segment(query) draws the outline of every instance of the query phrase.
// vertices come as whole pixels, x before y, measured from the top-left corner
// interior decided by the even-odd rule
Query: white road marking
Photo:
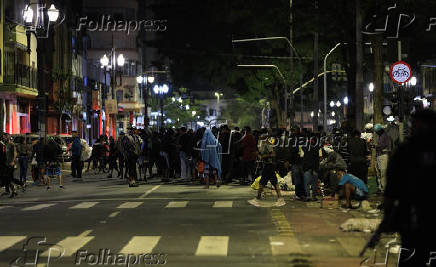
[[[120,214],[120,213],[121,212],[117,211],[112,213],[109,215],[109,218],[113,218]]]
[[[233,205],[233,201],[215,201],[214,206],[213,204],[213,208],[231,208]]]
[[[0,252],[1,252],[13,246],[17,243],[22,241],[26,239],[26,236],[0,236]]]
[[[154,191],[158,189],[161,185],[157,185],[155,186],[149,190],[144,193],[144,194],[139,197],[140,199],[144,198],[150,194]]]
[[[9,208],[13,206],[0,206],[0,210],[3,209]]]
[[[117,207],[117,208],[122,209],[131,209],[136,208],[144,203],[142,202],[126,202],[124,203]]]
[[[167,204],[166,208],[185,208],[187,206],[188,202],[189,201],[172,201]]]
[[[288,255],[294,253],[300,254],[303,253],[303,252],[298,242],[295,237],[283,236],[272,236],[269,238],[273,257],[274,256],[279,255]]]
[[[30,211],[39,210],[50,207],[55,205],[57,204],[39,204],[34,206],[23,208],[22,211]]]
[[[121,249],[120,253],[123,254],[143,254],[152,253],[153,248],[156,246],[159,241],[161,237],[159,236],[135,236],[131,238],[131,240]]]
[[[229,237],[227,236],[201,236],[195,255],[198,256],[227,256],[228,251],[228,247]]]
[[[69,208],[71,209],[87,209],[93,207],[100,202],[83,202],[81,203],[80,203],[72,207]]]
[[[360,252],[360,248],[361,248],[366,244],[366,240],[361,237],[351,236],[347,237],[337,237],[336,239],[345,250],[350,256],[358,256]]]
[[[56,258],[61,252],[58,250],[65,249],[63,256],[68,257],[72,256],[74,254],[81,248],[84,246],[93,239],[94,239],[94,236],[87,236],[93,231],[91,230],[87,230],[77,236],[71,236],[67,237],[56,244],[59,247],[53,247],[47,250],[43,253],[42,252],[41,256],[46,257],[50,254],[56,253],[54,254]],[[53,252],[49,250],[54,250]]]

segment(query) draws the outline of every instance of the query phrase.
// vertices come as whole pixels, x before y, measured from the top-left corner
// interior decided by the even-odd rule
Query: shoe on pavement
[[[49,186],[45,189],[49,190],[51,188]]]
[[[131,183],[133,184],[129,184],[129,187],[137,187],[139,186],[135,183]]]
[[[259,199],[255,198],[254,199],[248,200],[248,204],[249,203],[254,206],[258,207],[260,206],[260,202]]]
[[[60,189],[64,189],[66,188],[62,185],[60,185],[59,187]]]
[[[283,198],[279,198],[275,204],[275,206],[280,207],[286,205],[286,203]]]

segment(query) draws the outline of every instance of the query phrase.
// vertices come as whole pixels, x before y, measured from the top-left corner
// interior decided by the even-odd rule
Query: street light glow
[[[336,106],[339,107],[341,106],[341,102],[339,100],[336,102]]]
[[[194,111],[196,110],[192,111],[192,116],[195,116],[196,115],[196,111]]]
[[[314,113],[313,110],[310,114],[311,117],[314,117]]]
[[[413,76],[410,80],[410,84],[413,86],[416,86],[417,82],[417,78]]]
[[[119,67],[122,67],[125,63],[125,59],[123,55],[124,54],[119,54],[119,56],[117,58],[117,63]]]
[[[182,103],[183,101],[181,97],[179,97],[178,100],[179,103]]]
[[[152,84],[153,83],[155,79],[154,76],[148,76],[147,79],[148,83]]]
[[[330,103],[330,107],[334,107],[335,104],[334,101],[331,101]]]
[[[143,81],[143,77],[141,76],[137,76],[136,80],[138,84],[141,84]]]
[[[332,111],[331,116],[334,117],[335,116],[335,112],[333,111]]]
[[[102,58],[100,60],[101,65],[105,67],[108,66],[109,62],[109,59],[105,53]]]
[[[163,94],[167,94],[169,92],[169,88],[167,84],[163,84],[162,89]]]
[[[189,110],[191,108],[189,107],[191,106],[187,105],[185,106],[186,110]]]
[[[156,94],[159,94],[159,86],[157,85],[156,84],[153,88],[153,92]]]
[[[26,23],[31,23],[33,22],[33,18],[34,14],[33,13],[33,9],[28,5],[26,5],[23,15],[23,18]]]
[[[346,105],[348,105],[349,101],[348,97],[346,95],[343,100],[343,103]]]
[[[372,92],[374,91],[374,84],[372,81],[369,85],[369,91]]]
[[[50,22],[56,22],[59,16],[59,11],[54,5],[53,3],[48,10],[47,12],[49,19]]]

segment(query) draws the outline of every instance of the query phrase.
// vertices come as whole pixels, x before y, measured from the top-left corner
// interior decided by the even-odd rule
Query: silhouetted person
[[[390,159],[387,170],[387,181],[384,204],[385,211],[383,221],[380,227],[383,232],[399,232],[402,240],[402,252],[399,266],[407,266],[416,267],[425,266],[430,259],[436,256],[429,253],[436,251],[436,232],[434,228],[436,224],[436,218],[434,214],[434,201],[432,197],[435,191],[436,185],[435,175],[436,171],[436,113],[429,110],[417,112],[413,117],[412,133],[409,139],[399,146]],[[431,266],[436,266],[436,260],[432,259]]]

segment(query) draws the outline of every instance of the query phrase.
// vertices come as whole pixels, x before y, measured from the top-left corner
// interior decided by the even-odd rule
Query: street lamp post
[[[327,75],[325,74],[324,77],[324,97],[323,95],[324,101],[324,112],[323,125],[324,129],[327,129]],[[331,54],[335,50],[341,45],[341,43],[337,43],[335,47],[333,47],[325,57],[324,60],[324,72],[326,73],[327,69],[327,60],[328,58]]]
[[[37,55],[40,68],[38,68],[38,99],[40,99],[38,106],[39,106],[38,111],[39,130],[40,137],[46,138],[47,134],[46,120],[47,106],[47,95],[44,75],[42,70],[46,68],[47,60],[41,51],[46,47],[47,41],[50,35],[50,28],[53,32],[53,28],[49,25],[57,22],[59,17],[60,12],[53,3],[48,10],[45,8],[37,8],[37,19],[34,21],[34,12],[33,8],[34,4],[25,5],[23,12],[23,19],[26,27],[27,51],[30,58],[31,50],[31,36],[32,32],[37,38],[38,56]],[[41,35],[46,38],[38,38]],[[44,18],[48,17],[48,21]],[[43,23],[47,21],[48,24]]]
[[[302,59],[292,43],[287,37],[267,37],[265,38],[254,38],[248,39],[232,40],[232,43],[238,43],[247,42],[258,41],[279,40],[285,40],[288,44],[291,50],[291,56],[292,56],[292,51],[296,54],[295,55],[298,59],[301,70],[299,74],[299,80],[301,91],[300,90],[301,100],[301,129],[302,129],[304,125],[303,120],[303,110],[304,112],[303,103],[303,73],[302,75],[303,68]],[[288,91],[286,89],[285,98],[285,103],[286,121],[287,119],[287,111]],[[293,91],[288,93],[291,93],[291,103],[295,103],[293,101],[294,94]],[[291,69],[293,69],[292,58],[292,57],[291,58]],[[292,1],[290,5],[292,8]],[[292,81],[290,79],[290,85]]]
[[[163,99],[166,94],[168,94],[169,90],[169,88],[167,84],[162,84],[164,85],[155,85],[153,88],[153,90],[154,94],[159,96],[160,102],[160,128],[163,127],[164,123],[164,113]]]

